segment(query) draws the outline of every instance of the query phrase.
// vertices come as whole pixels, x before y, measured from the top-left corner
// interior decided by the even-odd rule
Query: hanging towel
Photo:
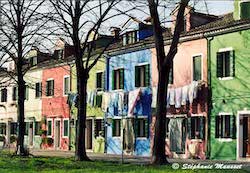
[[[118,95],[118,110],[120,114],[123,114],[123,109],[124,105],[123,107],[124,103],[124,93],[123,92],[119,92]]]
[[[157,87],[153,87],[152,90],[152,103],[151,107],[154,108],[156,108],[157,102]]]
[[[170,141],[170,150],[173,152],[182,152],[184,150],[183,146],[184,146],[183,144],[184,140],[183,142],[182,131],[182,125],[183,119],[181,118],[171,118],[169,122]]]
[[[181,105],[186,105],[186,103],[188,100],[188,90],[189,86],[187,85],[183,87],[182,90],[182,98]]]
[[[176,88],[175,91],[175,108],[180,108],[181,106],[182,92],[182,88]]]
[[[138,99],[139,99],[140,92],[140,88],[138,89],[137,89],[133,91],[129,92],[129,97],[128,112],[128,117],[132,117],[134,112],[134,108]]]
[[[189,102],[192,103],[193,103],[193,99],[197,98],[198,83],[197,81],[193,81],[189,86],[189,93],[188,91],[189,98]]]
[[[105,93],[107,92],[103,93],[102,105],[102,109],[105,113],[106,112],[109,105],[110,97],[110,93]]]
[[[175,105],[175,90],[173,89],[169,89],[169,104],[171,105]]]
[[[198,81],[193,81],[194,89],[193,98],[196,99],[197,97],[198,87],[198,83],[199,85]]]

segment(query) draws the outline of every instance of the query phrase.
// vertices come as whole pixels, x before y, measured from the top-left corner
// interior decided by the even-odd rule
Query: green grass
[[[1,154],[0,157],[0,173],[35,173],[39,172],[46,173],[97,173],[106,173],[110,172],[112,173],[119,172],[140,173],[138,172],[153,173],[157,173],[176,172],[174,173],[183,172],[198,172],[196,173],[205,172],[216,172],[220,173],[225,172],[229,173],[242,172],[242,173],[247,171],[239,170],[234,171],[228,170],[225,171],[221,170],[179,170],[175,170],[171,168],[171,165],[163,166],[145,166],[126,164],[122,164],[107,162],[77,162],[72,159],[53,157],[40,157],[28,158],[10,157],[9,155],[5,155]]]

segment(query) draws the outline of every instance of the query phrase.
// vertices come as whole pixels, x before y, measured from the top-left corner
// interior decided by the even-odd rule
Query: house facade
[[[250,7],[250,2],[242,1],[235,1],[235,10],[233,14],[231,14],[231,23],[239,23],[238,25],[227,27],[229,29],[228,33],[221,34],[210,38],[210,47],[211,81],[211,91],[212,95],[211,104],[211,138],[210,142],[211,148],[211,159],[234,160],[234,159],[241,160],[249,160],[250,154],[250,142],[249,144],[250,136],[250,108],[249,87],[250,73],[248,69],[250,65],[249,50],[250,27],[249,23],[250,15],[249,11]]]

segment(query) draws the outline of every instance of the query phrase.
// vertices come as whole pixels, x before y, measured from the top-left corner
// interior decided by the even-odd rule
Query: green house
[[[233,14],[229,14],[223,28],[216,35],[209,38],[209,65],[211,93],[210,116],[210,159],[236,160],[245,160],[250,159],[250,1],[235,1],[235,10]]]

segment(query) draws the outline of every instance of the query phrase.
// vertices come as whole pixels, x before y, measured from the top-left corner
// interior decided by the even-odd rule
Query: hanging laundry
[[[118,92],[118,110],[119,114],[123,114],[123,109],[124,105],[123,107],[124,103],[124,92]]]
[[[189,98],[189,102],[192,103],[193,103],[193,98],[194,100],[197,96],[198,86],[198,82],[197,81],[193,81],[189,86],[189,93],[188,91]]]
[[[175,91],[175,108],[180,108],[181,107],[182,93],[182,88],[176,88]]]
[[[118,101],[119,97],[118,93],[111,93],[109,105],[108,110],[109,108],[109,114],[111,114],[111,116],[117,116],[118,114]]]
[[[170,139],[170,150],[174,152],[182,152],[184,150],[185,146],[183,144],[186,142],[182,140],[184,139],[183,137],[182,126],[183,118],[171,118],[169,122]]]
[[[142,111],[141,109],[142,113],[141,111],[140,114],[139,113],[138,111],[139,116],[140,115],[149,115],[151,114],[151,110],[152,98],[152,92],[151,88],[143,88],[141,91],[140,100]]]
[[[175,105],[175,90],[173,89],[169,89],[169,104],[171,105]]]
[[[168,89],[167,92],[167,96],[166,100],[167,104],[167,108],[171,107],[170,106],[170,89]]]
[[[128,102],[129,96],[129,92],[125,92],[124,95],[123,108],[123,114],[127,114],[128,110]]]
[[[109,105],[110,97],[110,93],[108,93],[104,92],[103,94],[102,105],[101,106],[103,111],[106,112]]]
[[[132,117],[134,113],[134,108],[138,99],[139,99],[140,92],[140,88],[138,89],[137,89],[133,91],[129,92],[129,97],[128,112],[128,117]]]
[[[183,87],[182,88],[182,98],[181,105],[186,105],[186,104],[188,100],[188,92],[189,86],[187,85]]]
[[[154,108],[156,108],[157,102],[157,87],[153,87],[152,90],[152,103],[151,107]]]

